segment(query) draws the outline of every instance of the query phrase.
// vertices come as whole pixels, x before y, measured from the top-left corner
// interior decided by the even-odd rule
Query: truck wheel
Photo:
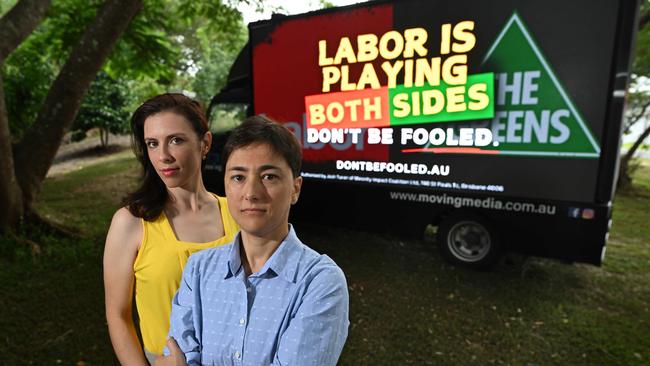
[[[453,215],[444,220],[439,226],[436,237],[438,247],[444,259],[453,264],[460,264],[471,268],[484,270],[490,268],[496,264],[501,257],[501,251],[496,236],[496,232],[491,225],[481,218],[472,214],[466,214],[462,215]]]

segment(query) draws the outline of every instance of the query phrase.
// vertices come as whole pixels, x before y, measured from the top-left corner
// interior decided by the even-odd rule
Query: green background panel
[[[418,87],[406,87],[399,85],[395,88],[389,89],[389,100],[390,106],[391,126],[397,126],[415,124],[442,122],[489,119],[494,116],[494,73],[485,73],[481,74],[467,75],[466,91],[464,100],[466,104],[470,102],[468,95],[469,88],[473,85],[483,83],[487,85],[486,94],[490,100],[489,104],[485,109],[476,111],[467,109],[466,111],[449,113],[445,108],[439,113],[432,115],[422,115],[416,116],[410,115],[400,118],[394,117],[395,108],[392,101],[396,94],[407,93],[409,96],[408,103],[412,105],[411,93],[435,89],[440,90],[444,95],[448,87],[455,87],[458,85],[449,85],[441,81],[440,85],[435,87],[428,86]]]

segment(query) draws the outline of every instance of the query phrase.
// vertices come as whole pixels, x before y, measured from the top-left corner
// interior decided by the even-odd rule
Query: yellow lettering
[[[339,69],[335,66],[327,66],[322,68],[323,79],[322,90],[323,93],[330,92],[331,88],[329,87],[333,84],[337,83],[341,77],[341,73]]]
[[[388,79],[387,84],[388,88],[395,88],[397,81],[397,77],[399,73],[403,66],[403,60],[399,60],[392,64],[388,61],[382,62],[382,68],[386,74]]]
[[[347,63],[356,63],[356,57],[354,53],[354,50],[350,41],[349,37],[343,37],[340,41],[337,52],[334,58],[334,64],[341,64],[343,59],[347,59]]]
[[[476,38],[472,31],[474,28],[474,21],[462,21],[454,26],[453,32],[453,36],[455,40],[461,42],[454,42],[452,46],[453,52],[458,53],[466,53],[470,51],[475,46],[476,42]]]
[[[441,33],[440,54],[442,55],[449,54],[450,52],[450,48],[451,28],[451,24],[443,24],[441,27]]]
[[[404,72],[403,85],[406,87],[411,87],[413,84],[413,61],[412,59],[408,59],[404,61]]]
[[[325,123],[324,106],[321,104],[313,104],[309,106],[310,118],[311,125],[319,125]]]
[[[431,58],[430,63],[428,59],[422,58],[416,59],[415,72],[415,81],[414,83],[416,87],[420,87],[425,85],[424,83],[425,77],[428,84],[432,86],[436,86],[440,84],[440,65],[441,61],[440,57]]]
[[[371,88],[376,89],[380,88],[381,86],[375,71],[373,64],[369,63],[366,63],[363,69],[357,84],[357,90],[361,90],[366,88],[366,85],[369,85]]]
[[[344,102],[344,106],[348,108],[350,112],[350,119],[353,123],[357,121],[357,109],[361,104],[361,100],[359,99],[354,99],[352,100],[348,100]]]
[[[377,57],[379,52],[377,47],[378,41],[378,37],[373,34],[364,34],[357,36],[357,45],[358,49],[357,58],[357,62],[369,62],[375,60]]]
[[[466,83],[467,75],[467,56],[463,54],[464,55],[453,55],[449,57],[443,62],[442,69],[442,78],[444,82],[450,85],[461,85]]]
[[[445,105],[445,98],[442,92],[436,89],[426,90],[422,92],[423,115],[431,115],[436,114],[442,111]]]
[[[341,122],[344,116],[344,110],[342,105],[338,102],[332,102],[327,106],[326,110],[327,120],[330,122],[335,124]]]
[[[318,44],[319,46],[319,66],[325,66],[330,65],[333,63],[333,59],[331,57],[327,57],[326,55],[327,49],[327,44],[326,40],[320,40]]]
[[[356,90],[356,84],[354,83],[350,83],[349,80],[349,67],[348,65],[344,65],[342,66],[341,67],[341,91],[345,91]]]
[[[420,93],[418,92],[413,92],[411,93],[412,103],[412,115],[414,116],[418,116],[421,114],[420,99]]]
[[[410,115],[410,105],[408,102],[408,94],[404,93],[399,93],[401,94],[396,94],[393,98],[393,116],[399,118],[406,117]]]
[[[390,31],[381,36],[379,43],[379,52],[384,59],[391,60],[397,58],[402,52],[404,48],[404,40],[402,36],[399,32],[395,31]],[[392,41],[394,43],[393,50],[389,49],[389,43]]]
[[[486,93],[487,89],[487,85],[483,83],[479,84],[475,84],[469,87],[468,94],[470,101],[468,104],[468,108],[471,110],[482,110],[486,108],[489,104],[489,98]]]
[[[364,120],[371,120],[371,114],[375,115],[374,119],[382,119],[382,112],[381,97],[378,96],[373,98],[375,102],[371,104],[370,98],[364,98],[363,101],[364,116]]]
[[[416,52],[420,57],[426,57],[428,51],[424,45],[427,40],[428,36],[427,31],[422,28],[411,28],[404,31],[405,44],[404,53],[404,58],[409,58],[413,57]]]
[[[465,86],[450,87],[446,91],[447,101],[447,106],[446,111],[450,113],[457,112],[462,112],[466,110],[466,105],[464,100],[465,98]]]

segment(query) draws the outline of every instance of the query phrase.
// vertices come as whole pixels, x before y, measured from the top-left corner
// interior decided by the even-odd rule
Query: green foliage
[[[244,105],[232,104],[225,104],[223,105],[217,105],[217,107],[213,109],[209,122],[210,126],[210,130],[214,133],[220,133],[232,130],[241,123],[246,116],[246,109]]]
[[[240,51],[246,43],[247,36],[245,28],[241,22],[238,28],[235,28],[230,36],[231,40],[226,40],[220,41],[212,38],[212,34],[208,27],[198,28],[192,40],[196,45],[192,54],[192,62],[196,69],[195,75],[190,78],[191,84],[191,90],[197,93],[196,98],[200,100],[206,105],[208,104],[210,99],[226,84],[228,73],[232,64]]]
[[[37,38],[41,39],[44,46],[41,51],[49,57],[50,61],[60,68],[64,64],[73,48],[81,38],[89,25],[96,15],[99,7],[103,2],[102,0],[88,0],[84,1],[76,0],[54,0],[43,23],[37,29],[35,33],[29,38]]]
[[[325,0],[321,0],[319,1],[321,8],[325,9],[327,8],[331,8],[335,7],[334,3],[333,3],[330,1]]]
[[[14,141],[19,140],[35,120],[42,104],[46,97],[50,87],[61,67],[66,60],[71,50],[83,33],[88,23],[92,20],[101,1],[97,0],[85,1],[71,0],[54,1],[45,19],[39,26],[6,60],[2,69],[2,75],[5,86],[5,93],[10,129]]]
[[[103,126],[114,132],[121,132],[120,121],[125,121],[124,111],[133,111],[144,99],[166,91],[186,91],[207,105],[211,97],[219,91],[224,84],[231,64],[246,41],[247,33],[240,14],[235,7],[240,1],[144,0],[144,8],[135,18],[118,42],[88,94],[73,128],[81,131],[96,126]],[[71,52],[96,14],[103,0],[54,0],[45,20],[7,59],[0,71],[3,77],[11,131],[14,141],[18,140],[34,121],[52,83]],[[16,1],[0,0],[0,13],[8,11]],[[262,1],[250,0],[259,5]]]
[[[218,43],[222,47],[232,49],[241,46],[241,31],[243,27],[241,14],[233,7],[239,2],[233,2],[228,5],[224,5],[222,1],[203,1],[185,0],[171,2],[177,4],[177,14],[182,22],[184,22],[182,29],[186,30],[183,35],[188,36],[195,34],[186,31],[203,31],[202,38],[206,38]]]
[[[163,85],[171,85],[176,73],[176,68],[181,54],[178,42],[174,39],[173,12],[168,8],[145,2],[145,8],[137,15],[116,45],[115,49],[109,58],[104,70],[113,77],[119,76],[135,80],[152,79]]]
[[[638,31],[637,36],[635,54],[633,65],[633,73],[640,75],[650,76],[650,24],[646,24],[643,28]],[[641,3],[639,14],[641,15],[650,11],[650,1],[644,0]]]
[[[196,98],[206,106],[209,101],[225,84],[230,67],[247,40],[247,30],[242,21],[241,14],[232,7],[227,7],[219,1],[201,2],[187,0],[175,2],[178,16],[176,34],[173,38],[177,40],[180,46],[181,54],[177,67],[178,71],[174,89],[193,92]]]
[[[0,0],[0,17],[2,16],[14,6],[17,1],[18,0]]]
[[[46,97],[49,87],[55,78],[58,69],[51,61],[48,54],[41,51],[48,45],[44,38],[37,36],[28,38],[24,43],[7,58],[1,71],[5,89],[5,96],[10,130],[14,140],[18,140],[35,119],[42,103]]]
[[[111,76],[122,75],[134,80],[143,81],[148,85],[136,99],[141,100],[163,91],[173,90],[194,93],[198,99],[205,103],[223,86],[231,64],[247,38],[246,29],[242,22],[241,14],[235,9],[236,1],[225,4],[221,1],[165,0],[146,0],[144,9],[134,20],[123,37],[118,43],[115,51],[104,68]]]
[[[91,86],[86,96],[72,127],[73,132],[78,131],[85,132],[93,128],[99,128],[106,132],[116,134],[128,131],[128,120],[130,112],[127,109],[128,102],[130,95],[128,88],[125,83],[114,79],[104,72],[100,72]]]
[[[650,94],[638,85],[647,82],[648,78],[637,76],[633,76],[628,91],[624,120],[623,134],[628,134],[634,124],[645,118],[650,112]]]

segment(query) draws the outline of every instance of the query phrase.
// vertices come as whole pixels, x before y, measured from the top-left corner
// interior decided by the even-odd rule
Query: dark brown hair
[[[229,157],[235,150],[258,143],[264,143],[269,145],[273,151],[279,154],[285,159],[291,170],[294,178],[300,176],[302,157],[302,150],[300,145],[293,133],[284,126],[273,121],[264,116],[259,115],[250,117],[243,121],[241,125],[233,129],[225,145],[222,155],[224,169]]]
[[[140,186],[133,192],[125,197],[122,202],[134,216],[150,221],[158,217],[161,213],[168,198],[168,192],[165,185],[158,175],[149,158],[146,144],[144,140],[144,123],[147,118],[160,112],[172,112],[184,117],[189,122],[200,140],[208,130],[207,120],[203,109],[200,103],[182,94],[172,93],[166,93],[154,97],[144,102],[133,114],[131,118],[131,143],[134,153],[142,168],[142,177]]]

